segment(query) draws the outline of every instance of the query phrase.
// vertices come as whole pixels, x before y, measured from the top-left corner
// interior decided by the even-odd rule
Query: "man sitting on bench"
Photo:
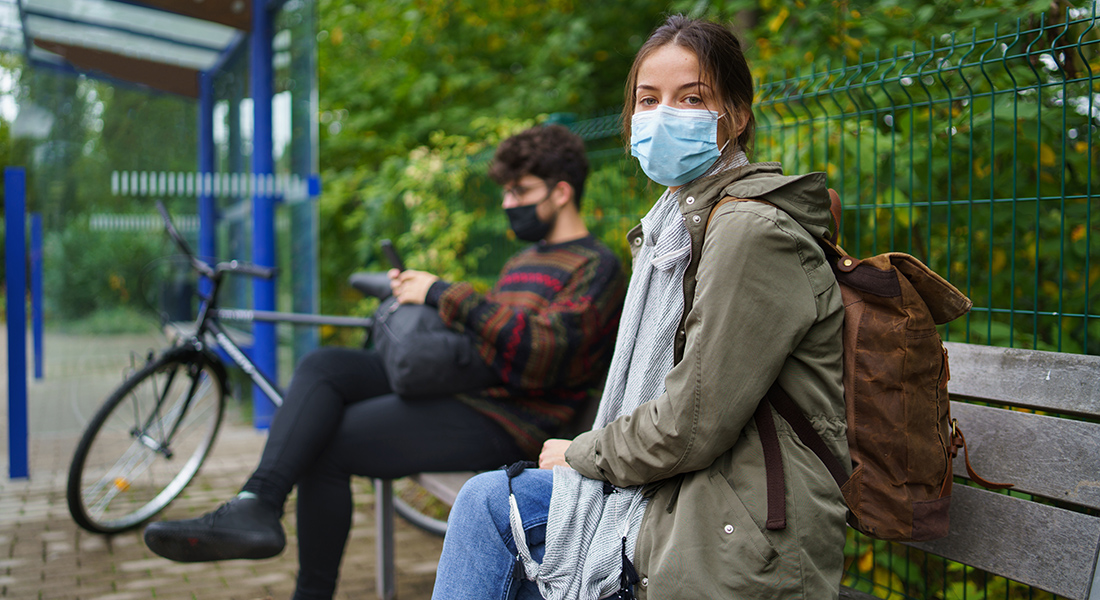
[[[336,347],[320,348],[305,357],[294,374],[283,406],[276,412],[259,465],[235,498],[195,520],[152,522],[144,532],[145,543],[157,554],[181,562],[268,558],[282,552],[286,540],[280,521],[287,496],[298,485],[297,516],[300,567],[294,599],[332,598],[352,517],[351,475],[393,479],[421,472],[485,470],[537,456],[544,440],[552,437],[594,398],[608,367],[625,292],[625,278],[616,255],[589,233],[578,210],[589,165],[581,139],[562,126],[533,127],[501,143],[492,162],[489,174],[504,187],[503,205],[517,238],[538,243],[511,257],[492,290],[483,295],[467,282],[450,283],[421,271],[391,272],[392,289],[400,302],[434,305],[447,325],[459,325],[477,336],[480,357],[500,375],[501,385],[457,396],[405,398],[393,393],[379,357],[374,351]]]

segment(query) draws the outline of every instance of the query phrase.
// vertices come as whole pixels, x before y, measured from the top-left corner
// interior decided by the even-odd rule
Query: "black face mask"
[[[550,231],[554,224],[554,220],[547,222],[542,221],[537,215],[537,207],[548,199],[549,195],[540,202],[533,204],[520,206],[504,209],[509,220],[512,229],[518,239],[531,242],[537,242],[543,239]]]

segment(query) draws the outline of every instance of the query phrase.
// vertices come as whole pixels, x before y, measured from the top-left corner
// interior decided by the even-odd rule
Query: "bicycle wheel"
[[[81,527],[96,533],[115,533],[138,526],[168,505],[194,477],[212,446],[223,418],[226,390],[224,369],[218,359],[197,350],[181,347],[169,351],[130,376],[107,400],[91,420],[77,446],[69,472],[67,498],[71,515]]]
[[[395,513],[414,526],[428,533],[441,537],[445,536],[447,528],[447,517],[449,513],[449,507],[435,498],[426,490],[414,482],[408,481],[402,481],[403,485],[395,485],[393,500]]]

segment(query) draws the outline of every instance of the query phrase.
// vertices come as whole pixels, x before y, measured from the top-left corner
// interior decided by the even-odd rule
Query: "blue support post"
[[[214,105],[213,74],[204,71],[200,76],[198,140],[198,169],[201,174],[213,176],[215,169],[215,150],[213,136],[213,115]],[[216,258],[216,208],[214,195],[203,188],[198,199],[199,230],[198,237],[198,254],[208,260]],[[204,276],[200,282],[200,293],[207,295],[212,288],[212,283]]]
[[[42,219],[40,213],[31,213],[31,252],[30,256],[32,321],[34,356],[34,376],[36,380],[42,380],[44,376],[44,325],[43,302],[43,246]]]
[[[252,15],[250,70],[254,117],[252,160],[252,172],[258,182],[252,196],[253,251],[252,262],[262,266],[275,266],[274,192],[272,182],[274,170],[272,102],[274,77],[272,43],[273,29],[272,14],[264,3],[255,3]],[[277,342],[274,323],[255,323],[253,329],[254,343],[252,359],[272,381],[277,382]],[[253,283],[253,305],[256,310],[275,310],[275,281],[256,278]],[[263,392],[254,386],[253,414],[255,428],[262,429],[269,427],[274,411],[274,405]]]
[[[28,438],[26,332],[26,250],[25,201],[26,183],[25,170],[20,167],[6,167],[4,173],[5,199],[6,303],[7,311],[9,475],[11,479],[28,478]]]

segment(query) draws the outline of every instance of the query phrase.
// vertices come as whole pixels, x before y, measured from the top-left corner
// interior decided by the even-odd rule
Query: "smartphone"
[[[400,271],[406,270],[403,262],[392,243],[390,239],[383,239],[380,243],[383,252],[392,267]]]

